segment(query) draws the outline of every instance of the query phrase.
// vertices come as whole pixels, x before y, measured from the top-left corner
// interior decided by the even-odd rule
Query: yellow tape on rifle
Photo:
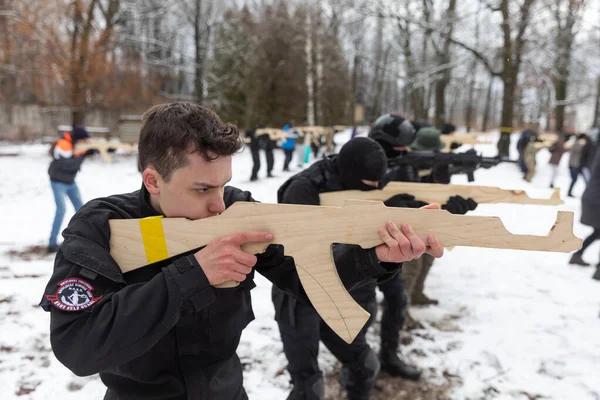
[[[514,128],[511,127],[501,127],[500,130],[501,133],[512,133],[512,129]]]
[[[146,257],[149,264],[169,258],[167,247],[162,224],[162,215],[140,219],[140,229],[144,246]]]

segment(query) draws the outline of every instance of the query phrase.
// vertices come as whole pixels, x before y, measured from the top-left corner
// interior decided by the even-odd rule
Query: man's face
[[[219,157],[211,162],[207,161],[198,153],[187,154],[188,162],[186,166],[173,171],[170,181],[166,183],[154,169],[148,167],[144,172],[144,183],[151,195],[151,201],[154,208],[161,212],[167,217],[183,217],[193,220],[205,218],[221,214],[225,209],[223,198],[224,187],[232,178],[231,156]],[[154,177],[156,184],[151,184]],[[146,178],[146,174],[153,174],[147,178]]]

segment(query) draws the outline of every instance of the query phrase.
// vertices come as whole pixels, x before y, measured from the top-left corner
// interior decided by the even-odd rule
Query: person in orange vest
[[[75,177],[84,159],[85,152],[75,154],[74,149],[75,145],[78,141],[85,140],[90,137],[89,132],[82,127],[77,125],[73,127],[72,132],[65,132],[61,138],[54,144],[51,150],[51,154],[53,158],[48,170],[51,185],[56,205],[56,210],[48,245],[48,253],[55,253],[58,249],[57,239],[64,218],[65,210],[65,196],[68,196],[76,212],[83,204],[77,184],[75,182]]]

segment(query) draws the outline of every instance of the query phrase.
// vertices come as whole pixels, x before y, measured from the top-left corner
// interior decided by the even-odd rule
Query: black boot
[[[432,305],[438,305],[439,301],[428,297],[423,293],[413,293],[410,301],[411,305],[421,305],[425,306]]]
[[[340,382],[342,387],[346,390],[347,396],[347,400],[369,400],[372,389],[375,383],[376,378],[380,370],[380,363],[375,353],[368,347],[363,353],[359,355],[358,360],[351,363],[343,364],[340,373]]]
[[[399,358],[397,354],[398,344],[397,342],[393,343],[386,342],[382,342],[382,346],[380,352],[381,370],[394,377],[401,377],[405,379],[416,381],[421,377],[421,371],[417,368],[409,365]]]
[[[576,253],[573,254],[569,262],[569,264],[573,264],[583,266],[589,266],[590,264],[585,262],[582,258],[582,255],[576,252]]]
[[[322,373],[318,373],[306,379],[300,376],[291,375],[294,386],[286,400],[324,400],[324,382]]]
[[[593,276],[592,275],[592,279],[600,281],[600,264],[596,266],[596,270]]]

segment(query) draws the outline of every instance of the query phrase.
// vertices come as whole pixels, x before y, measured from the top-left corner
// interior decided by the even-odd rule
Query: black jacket
[[[596,229],[600,229],[600,150],[596,149],[595,158],[591,170],[591,177],[582,196],[582,206],[581,223],[585,225],[590,226]]]
[[[72,219],[63,234],[65,239],[57,255],[53,272],[40,305],[51,314],[50,339],[55,356],[76,375],[83,376],[99,373],[103,382],[108,388],[105,399],[246,399],[242,383],[242,368],[236,353],[242,331],[254,317],[251,304],[250,290],[254,287],[253,272],[238,287],[227,289],[212,288],[191,252],[123,274],[110,254],[109,246],[110,232],[108,219],[127,219],[148,217],[158,214],[149,204],[147,191],[143,188],[136,192],[93,200],[82,207]],[[282,246],[269,246],[268,251],[259,256],[255,269],[285,291],[293,294],[301,301],[310,303],[302,287],[292,257],[284,257]],[[382,274],[381,270],[367,269],[368,265],[359,264],[352,270],[345,269],[343,277],[348,287],[357,284],[362,278]],[[237,201],[253,201],[249,193],[232,187],[225,187],[224,198],[227,207]],[[355,253],[340,251],[335,258],[336,263],[349,257],[355,257]],[[64,311],[65,305],[70,306],[72,311]]]
[[[84,155],[74,156],[74,145],[70,133],[66,133],[63,137],[59,139],[51,149],[51,153],[53,160],[50,165],[48,171],[51,181],[69,184],[73,183],[84,159]]]

